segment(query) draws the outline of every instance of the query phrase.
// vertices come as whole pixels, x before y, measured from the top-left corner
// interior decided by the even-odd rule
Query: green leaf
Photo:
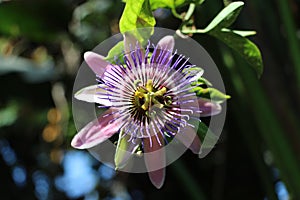
[[[175,9],[177,7],[191,3],[193,1],[177,0],[150,0],[150,5],[152,10],[155,10],[159,8],[168,8]]]
[[[240,12],[244,4],[243,2],[239,1],[235,2],[233,2],[231,3],[222,10],[211,22],[204,30],[206,32],[212,31],[214,29],[220,29],[229,27],[236,19]]]
[[[127,0],[125,8],[121,17],[119,25],[120,27],[120,32],[123,33],[130,31],[130,34],[133,34],[136,39],[143,45],[149,38],[153,31],[153,28],[147,29],[139,29],[137,28],[154,27],[155,25],[155,18],[153,17],[149,2],[149,0]],[[122,62],[123,61],[123,57],[122,53],[124,49],[124,43],[125,42],[121,41],[114,46],[108,53],[106,59],[113,63],[117,59]]]
[[[261,53],[258,47],[252,42],[246,38],[239,35],[233,32],[213,31],[208,34],[212,35],[220,40],[233,49],[245,59],[254,69],[259,77],[260,77],[263,71],[263,65]]]
[[[124,45],[124,41],[121,41],[119,42],[112,48],[110,50],[108,53],[108,54],[105,59],[113,63],[116,59],[122,62],[120,63],[123,63],[123,57]]]
[[[172,12],[172,13],[175,17],[185,21],[188,21],[185,19],[184,20],[182,15],[177,13],[176,8],[181,7],[185,5],[193,5],[194,7],[198,4],[199,5],[203,3],[205,1],[203,0],[150,0],[150,2],[151,10],[155,10],[159,8],[170,8]],[[184,18],[187,18],[189,19],[189,17],[185,17],[191,15],[187,13],[190,11],[187,11],[187,12]],[[193,9],[192,14],[194,10],[194,8],[193,7],[192,11]]]
[[[132,142],[128,142],[128,140],[130,140],[131,135],[124,135],[124,131],[122,130],[121,130],[118,141],[115,155],[114,162],[115,160],[116,170],[125,167],[129,159],[132,155],[132,153],[136,151],[139,146],[139,143],[133,144]]]
[[[218,141],[218,137],[207,127],[205,123],[201,122],[200,121],[198,128],[197,134],[202,142],[201,149],[206,148],[213,148],[217,141]]]
[[[204,3],[205,0],[195,0],[197,1],[192,1],[195,3],[200,5],[200,4]]]
[[[194,3],[199,5],[203,3],[206,0],[150,0],[150,4],[151,10],[155,10],[159,8],[169,8],[174,9],[181,6],[187,5],[191,3]],[[121,0],[125,3],[128,1],[126,0]]]
[[[218,90],[214,88],[203,88],[199,86],[194,88],[190,91],[194,91],[198,97],[202,98],[209,99],[213,102],[217,103],[221,103],[230,98],[230,96],[225,94]]]
[[[244,4],[243,2],[237,1],[238,2],[233,2],[229,4],[217,15],[205,29],[189,30],[191,29],[182,29],[181,31],[186,34],[193,33],[207,33],[219,39],[236,51],[254,68],[259,78],[263,71],[263,64],[261,55],[260,51],[256,45],[249,40],[244,37],[254,35],[257,33],[254,31],[247,31],[233,30],[227,29],[236,19],[240,12]]]
[[[174,0],[150,0],[150,2],[151,10],[155,10],[159,8],[171,8],[171,9],[175,8]],[[184,0],[183,1],[182,3],[184,3]]]
[[[218,90],[214,88],[207,88],[202,91],[203,96],[207,95],[211,101],[218,103],[224,102],[226,100],[230,98],[230,96],[225,94]]]
[[[201,77],[196,81],[191,83],[192,86],[197,86],[195,85],[202,86],[203,85],[208,86],[212,86],[212,83],[208,81],[208,80],[203,77]]]
[[[136,28],[149,27],[154,27],[155,23],[155,18],[153,17],[149,2],[148,0],[126,0],[126,5],[119,24],[121,33],[124,33],[131,30],[135,30]]]

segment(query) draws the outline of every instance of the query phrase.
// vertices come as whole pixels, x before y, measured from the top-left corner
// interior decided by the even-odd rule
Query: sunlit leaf
[[[184,0],[150,0],[151,9],[154,10],[160,8],[169,8],[173,9],[186,3],[188,3]]]
[[[252,42],[244,37],[253,35],[257,32],[253,31],[241,31],[226,29],[228,27],[235,21],[241,10],[244,4],[243,2],[237,2],[239,1],[231,3],[222,10],[212,21],[203,31],[203,33],[208,32],[208,34],[215,36],[240,54],[255,70],[258,76],[262,75],[263,70],[263,66],[262,59],[260,51],[256,45]]]
[[[124,131],[121,131],[119,135],[119,137],[116,150],[114,161],[115,161],[116,169],[120,169],[124,167],[125,166],[132,155],[137,149],[139,146],[139,142],[132,143],[134,142],[130,141],[129,141],[131,137],[130,135],[124,135]]]
[[[153,17],[149,2],[149,0],[140,0],[136,1],[132,0],[127,0],[125,8],[121,17],[119,25],[120,29],[120,32],[123,33],[130,31],[130,34],[134,35],[135,38],[143,45],[149,38],[153,32],[154,31],[153,27],[155,26],[155,18]],[[125,44],[123,43],[119,43],[109,52],[108,59],[113,59],[114,55],[120,55],[120,51],[122,51],[122,44]],[[145,27],[149,27],[151,28],[143,29],[138,29],[141,28],[147,28]]]
[[[108,53],[107,57],[106,55],[106,60],[111,61],[109,62],[114,62],[116,60],[121,61],[122,64],[123,60],[123,54],[122,54],[124,50],[124,43],[125,42],[122,41],[118,42],[113,48],[112,47]]]
[[[233,32],[213,31],[209,33],[217,38],[233,49],[245,59],[254,69],[259,77],[260,77],[263,71],[263,65],[261,53],[258,47],[252,42],[248,39],[237,34]]]
[[[197,133],[202,143],[201,148],[201,149],[206,148],[213,148],[217,141],[218,141],[218,137],[207,127],[205,123],[201,122],[199,124]]]
[[[160,8],[169,8],[174,9],[181,6],[187,5],[191,3],[200,4],[201,4],[206,0],[150,0],[150,5],[152,10],[154,10]]]
[[[217,103],[221,103],[225,101],[230,98],[230,96],[225,94],[218,90],[214,88],[203,88],[199,86],[194,88],[190,91],[194,91],[198,97],[205,98],[205,99],[209,99],[213,102]]]
[[[190,84],[193,86],[200,85],[212,86],[212,83],[208,81],[208,80],[203,77],[199,77],[201,78],[197,78],[199,79],[194,82]]]
[[[236,2],[231,3],[222,10],[211,22],[204,30],[206,32],[208,32],[214,29],[218,29],[225,28],[229,27],[236,19],[240,12],[244,4],[243,2],[238,1]]]
[[[148,0],[126,0],[126,5],[119,24],[121,33],[125,33],[126,31],[135,30],[136,28],[149,27],[154,27],[155,23],[155,18],[153,17],[149,2]]]

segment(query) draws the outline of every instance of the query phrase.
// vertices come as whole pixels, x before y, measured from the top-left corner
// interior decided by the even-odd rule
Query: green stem
[[[184,17],[184,21],[188,21],[190,19],[194,12],[196,5],[197,4],[191,3],[189,6],[189,8],[185,16]]]
[[[182,19],[182,17],[178,12],[177,14],[176,8],[172,8],[171,10],[173,15],[177,18],[180,19]]]
[[[184,34],[193,34],[197,33],[202,34],[208,32],[203,29],[197,29],[195,30],[182,30],[180,31]]]
[[[280,121],[275,117],[275,114],[268,101],[257,79],[253,73],[251,73],[248,67],[244,67],[245,63],[241,61],[241,58],[236,57],[237,66],[241,66],[237,68],[244,83],[247,90],[248,96],[250,101],[252,105],[255,105],[255,111],[260,111],[254,113],[257,126],[260,130],[260,132],[266,143],[273,154],[275,158],[275,162],[278,167],[279,168],[284,181],[286,182],[288,187],[296,199],[300,199],[300,172],[298,163],[297,158],[294,153],[286,137],[284,131],[280,125]]]
[[[245,141],[245,143],[248,147],[250,154],[259,174],[261,182],[266,191],[268,199],[273,200],[278,200],[274,190],[273,178],[271,174],[270,170],[266,165],[262,156],[261,147],[260,149],[261,141],[260,137],[253,135],[253,128],[251,124],[246,118],[240,118],[240,113],[249,113],[249,109],[242,105],[241,105],[240,101],[232,99],[235,105],[232,109],[233,113],[234,121],[238,121],[237,127]],[[228,68],[226,72],[226,77],[230,77],[230,88],[234,88],[234,92],[232,96],[242,99],[247,95],[246,89],[244,84],[240,76],[234,67],[236,64],[233,59],[231,53],[227,49],[220,46],[221,51],[223,56],[223,61]]]
[[[171,165],[172,169],[177,176],[180,181],[184,186],[187,195],[190,195],[190,198],[187,199],[198,200],[205,200],[207,199],[201,190],[201,188],[197,183],[195,180],[188,171],[184,164],[179,160],[178,160],[173,164]]]
[[[295,23],[293,19],[291,10],[289,6],[289,1],[283,0],[277,0],[279,12],[283,22],[283,26],[284,26],[286,31],[288,44],[293,62],[294,64],[296,74],[295,74],[298,84],[297,84],[300,88],[300,48],[299,41],[296,34],[296,28]]]

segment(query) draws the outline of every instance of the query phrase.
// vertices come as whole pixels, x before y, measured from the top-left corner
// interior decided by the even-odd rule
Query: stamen
[[[111,65],[111,69],[106,72],[101,85],[98,87],[103,90],[98,91],[99,99],[109,101],[117,114],[109,123],[116,121],[122,123],[121,127],[124,135],[131,135],[129,142],[134,142],[138,138],[148,138],[151,146],[153,146],[152,141],[155,135],[158,145],[164,145],[164,139],[167,144],[166,137],[173,137],[181,128],[189,125],[188,120],[197,113],[199,109],[196,102],[196,107],[190,107],[196,101],[192,98],[195,94],[191,90],[196,86],[191,86],[190,82],[202,74],[196,73],[192,70],[192,65],[188,65],[188,59],[181,55],[177,56],[177,52],[172,53],[169,49],[155,46],[151,57],[150,52],[151,43],[149,41],[145,53],[138,44],[129,45],[130,51],[124,55],[124,59],[125,63],[117,65]],[[159,138],[163,135],[163,139]]]

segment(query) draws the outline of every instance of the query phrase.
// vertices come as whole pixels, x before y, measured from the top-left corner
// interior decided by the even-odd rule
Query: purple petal
[[[71,143],[71,144],[74,148],[81,149],[85,149],[90,148],[99,144],[106,140],[116,133],[120,129],[121,125],[117,120],[111,123],[110,123],[112,119],[113,119],[117,116],[114,114],[110,114],[113,112],[111,108],[104,113],[97,119],[89,123],[76,134]]]
[[[146,167],[147,167],[150,180],[155,187],[159,189],[162,187],[165,179],[165,152],[163,146],[159,146],[161,145],[159,143],[163,144],[163,140],[162,136],[157,138],[159,138],[160,142],[158,142],[156,137],[152,135],[151,139],[147,138],[143,138],[144,146],[144,150],[145,154],[144,155]]]
[[[201,145],[201,142],[195,131],[195,129],[189,126],[185,126],[180,132],[176,134],[175,138],[179,140],[181,142],[194,153],[197,154],[199,154]]]
[[[159,41],[155,50],[152,55],[154,59],[153,59],[155,63],[166,64],[168,63],[169,59],[172,55],[172,53],[174,46],[175,42],[173,36],[165,36]],[[160,58],[159,59],[159,60],[156,59]]]
[[[110,68],[110,63],[106,61],[104,57],[98,54],[89,51],[84,54],[84,58],[89,67],[93,70],[93,72],[101,77],[102,77],[104,73],[107,69],[108,68]]]
[[[148,175],[150,179],[150,180],[154,186],[158,189],[160,189],[163,185],[165,178],[165,168],[163,168],[158,170],[157,170],[149,172],[148,171]]]
[[[127,55],[127,59],[128,59],[131,65],[134,65],[135,63],[132,58],[130,53],[134,51],[135,51],[135,57],[136,59],[140,58],[142,62],[143,61],[145,56],[144,54],[144,50],[139,42],[133,34],[127,32],[127,33],[124,34],[124,45],[125,55]],[[139,50],[140,56],[137,55],[137,50]]]
[[[136,46],[137,43],[138,45],[138,42],[136,38],[131,34],[129,33],[125,33],[124,36],[124,46],[125,54],[129,54],[131,51],[135,50]]]
[[[212,102],[211,100],[202,98],[199,98],[198,101],[200,112],[201,110],[200,116],[203,117],[216,115],[220,113],[222,109],[221,105],[218,103]]]
[[[158,43],[157,46],[161,47],[159,48],[163,50],[168,50],[172,52],[174,47],[175,41],[174,42],[174,37],[172,36],[167,36],[163,37]]]

